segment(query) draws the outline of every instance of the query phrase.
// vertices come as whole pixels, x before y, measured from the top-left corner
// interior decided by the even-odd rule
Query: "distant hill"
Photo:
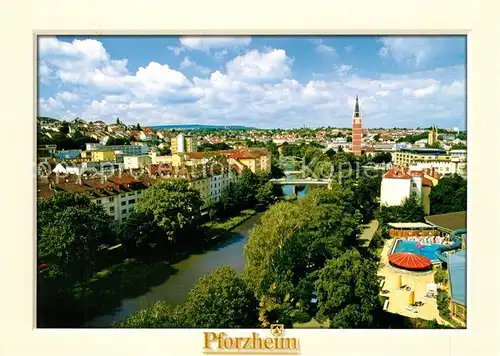
[[[180,129],[191,129],[220,130],[228,130],[226,129],[235,130],[245,130],[256,129],[252,127],[242,126],[231,126],[211,125],[189,124],[187,125],[168,125],[148,126],[152,129],[157,130]]]
[[[39,121],[50,122],[60,122],[60,120],[54,118],[46,117],[37,117],[38,122]]]

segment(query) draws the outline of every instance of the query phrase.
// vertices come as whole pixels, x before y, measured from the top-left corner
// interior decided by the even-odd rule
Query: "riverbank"
[[[94,319],[120,312],[123,307],[123,301],[139,298],[148,293],[153,289],[166,283],[168,279],[180,272],[174,265],[181,263],[193,256],[200,256],[210,251],[219,244],[223,244],[226,240],[232,237],[231,231],[259,213],[253,209],[242,210],[238,215],[205,223],[201,226],[200,231],[204,236],[204,244],[174,255],[163,258],[158,257],[144,260],[133,258],[128,258],[95,274],[88,282],[85,289],[78,285],[75,289],[75,304],[85,306],[84,320],[80,320],[79,324],[85,324]],[[107,327],[106,323],[98,323],[97,327]]]

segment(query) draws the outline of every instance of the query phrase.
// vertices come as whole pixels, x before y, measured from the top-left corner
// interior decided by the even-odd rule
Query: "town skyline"
[[[127,125],[140,124],[146,126],[177,125],[245,126],[259,129],[317,127],[350,127],[356,94],[359,98],[364,128],[412,128],[433,126],[465,130],[465,36],[434,37],[319,36],[309,37],[178,37],[169,36],[129,37],[120,36],[72,37],[60,36],[39,38],[39,100],[38,115],[69,121],[77,117],[90,121],[114,122],[118,116]]]

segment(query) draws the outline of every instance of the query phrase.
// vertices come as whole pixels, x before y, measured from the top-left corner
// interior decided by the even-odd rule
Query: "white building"
[[[53,172],[60,174],[69,174],[80,175],[81,170],[81,166],[79,165],[69,165],[68,163],[62,162],[58,163],[52,171]]]
[[[430,214],[430,204],[429,195],[431,190],[438,182],[438,175],[435,171],[429,170],[424,170],[418,167],[412,167],[411,170],[403,167],[396,167],[391,169],[383,176],[381,184],[381,194],[380,201],[381,205],[390,206],[400,205],[414,194],[418,201],[420,201],[426,214]]]
[[[138,169],[143,168],[149,166],[152,162],[152,158],[148,155],[143,155],[141,156],[125,156],[123,157],[124,167],[126,169]]]

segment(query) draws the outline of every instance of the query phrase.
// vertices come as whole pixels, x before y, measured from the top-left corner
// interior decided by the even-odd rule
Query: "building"
[[[157,154],[159,153],[155,151],[151,151],[147,154],[151,157],[151,163],[154,164],[168,163],[172,163],[173,157],[171,156],[162,156]]]
[[[47,144],[49,145],[38,145],[37,148],[37,156],[39,160],[50,158],[56,153],[57,146],[55,145]]]
[[[380,199],[381,205],[389,206],[393,206],[402,204],[404,200],[409,198],[414,194],[418,200],[422,205],[425,214],[430,214],[430,201],[429,197],[431,189],[438,184],[438,176],[435,171],[428,170],[426,171],[413,167],[414,171],[404,167],[399,166],[389,170],[382,178],[381,187],[381,197]]]
[[[69,150],[67,151],[60,151],[56,153],[55,152],[55,157],[61,159],[75,159],[81,157],[81,150]]]
[[[114,161],[115,159],[115,154],[113,151],[103,150],[93,150],[91,151],[85,151],[81,152],[81,158],[92,161],[93,162]]]
[[[425,221],[429,224],[435,227],[444,233],[450,234],[454,231],[464,229],[466,229],[467,223],[467,215],[465,210],[460,212],[455,212],[443,214],[434,215],[425,217]]]
[[[192,136],[186,135],[185,135],[181,133],[171,140],[171,151],[172,155],[192,152],[196,152],[197,150],[197,145],[196,138]]]
[[[438,143],[438,132],[436,127],[432,125],[431,129],[428,134],[427,144],[430,146],[434,145]]]
[[[459,251],[448,255],[448,262],[447,266],[449,278],[450,292],[450,303],[449,307],[451,312],[452,317],[456,318],[462,322],[466,322],[467,308],[467,302],[466,283],[467,279],[466,264],[466,248]]]
[[[140,142],[134,142],[130,145],[112,145],[108,146],[98,143],[86,143],[86,150],[89,151],[101,150],[112,151],[118,151],[123,152],[123,156],[137,156],[144,155],[148,153],[149,149],[146,143]]]
[[[245,167],[256,173],[262,171],[271,172],[271,153],[265,149],[259,148],[246,148],[248,149],[231,150],[207,152],[191,152],[184,155],[173,155],[172,165],[176,166],[184,164],[197,166],[198,165],[204,165],[208,163],[217,156],[223,156],[227,158],[229,165],[238,167],[238,169],[242,171]],[[175,159],[179,156],[180,160]]]
[[[122,223],[128,218],[141,194],[147,188],[149,184],[137,179],[130,175],[125,173],[108,176],[102,175],[91,177],[86,177],[71,175],[52,175],[48,178],[40,179],[37,186],[37,198],[49,197],[59,193],[81,194],[86,196],[94,203],[102,206],[105,212],[109,214],[115,223]]]
[[[424,169],[430,169],[434,168],[441,175],[448,175],[457,174],[465,178],[467,174],[467,165],[466,150],[453,150],[447,151],[443,149],[427,148],[411,148],[407,149],[402,149],[392,154],[394,165],[408,166],[412,165]]]
[[[149,166],[152,162],[152,158],[148,155],[144,155],[142,156],[124,156],[123,158],[124,168],[127,169],[138,169],[143,168]]]
[[[355,106],[352,123],[352,141],[351,150],[353,154],[357,156],[361,156],[362,131],[362,116],[359,107],[358,96],[356,96],[356,101]]]

